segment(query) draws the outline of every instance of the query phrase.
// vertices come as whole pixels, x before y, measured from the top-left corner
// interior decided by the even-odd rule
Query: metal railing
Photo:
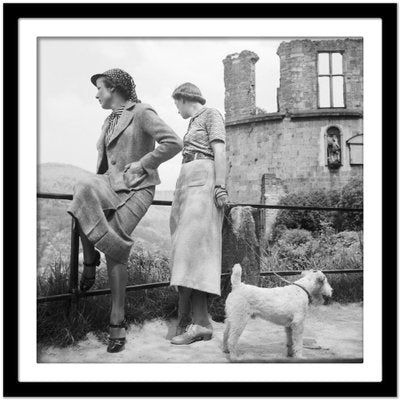
[[[79,273],[79,231],[74,219],[72,217],[71,235],[69,289],[69,293],[37,297],[37,304],[48,302],[68,300],[73,303],[77,303],[80,297],[88,297],[104,295],[112,293],[110,289],[101,289],[89,291],[84,293],[80,292],[78,287]],[[266,205],[256,204],[236,203],[230,205],[231,208],[239,206],[247,206],[260,209],[277,209],[296,210],[319,211],[359,212],[363,212],[363,208],[346,208],[324,207],[295,206],[277,205]],[[135,285],[130,285],[126,287],[126,292],[164,287],[169,286],[170,281],[164,281]],[[73,194],[49,193],[38,193],[36,198],[60,200],[72,200]],[[278,275],[285,276],[296,275],[301,273],[301,271],[265,271],[260,273],[260,276]],[[345,269],[341,270],[324,270],[324,274],[357,273],[363,273],[363,269]],[[153,200],[152,205],[167,206],[171,206],[173,201]],[[225,277],[231,274],[222,272],[221,277]]]

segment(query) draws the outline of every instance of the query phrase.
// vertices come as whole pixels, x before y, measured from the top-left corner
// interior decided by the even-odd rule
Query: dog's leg
[[[228,340],[230,328],[230,324],[228,318],[225,323],[225,328],[223,336],[223,352],[225,353],[229,353],[228,344]]]
[[[293,357],[302,358],[303,344],[303,336],[304,326],[303,321],[300,322],[292,324],[292,330],[293,352]]]
[[[290,325],[289,327],[285,327],[286,336],[287,340],[287,356],[289,357],[293,357],[293,344],[292,335],[293,333],[292,328]]]
[[[236,358],[238,354],[237,353],[237,344],[240,337],[242,333],[245,328],[250,317],[250,313],[243,311],[245,312],[235,314],[230,320],[229,332],[228,337],[228,350],[231,354],[231,358]]]

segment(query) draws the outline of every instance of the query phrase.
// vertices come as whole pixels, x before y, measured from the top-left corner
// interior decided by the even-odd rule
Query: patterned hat
[[[198,102],[203,105],[206,103],[206,99],[203,97],[201,92],[199,88],[195,85],[189,82],[186,82],[175,89],[172,95],[173,99],[178,99],[182,98],[190,101],[194,101]]]
[[[123,88],[126,92],[130,94],[129,99],[135,102],[140,102],[138,101],[135,89],[136,86],[133,79],[130,74],[118,68],[114,68],[106,71],[102,73],[93,75],[90,79],[92,83],[96,86],[96,82],[98,78],[102,77],[106,77],[114,83],[118,87]]]

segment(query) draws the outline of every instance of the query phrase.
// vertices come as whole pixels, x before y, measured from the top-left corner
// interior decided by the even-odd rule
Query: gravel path
[[[127,335],[127,343],[125,351],[115,354],[107,354],[105,345],[98,341],[94,335],[89,334],[87,339],[72,347],[64,348],[49,347],[42,350],[38,357],[38,362],[47,363],[169,363],[175,362],[184,363],[225,363],[230,361],[222,351],[222,336],[225,324],[213,322],[214,334],[212,341],[200,342],[185,346],[173,346],[168,340],[173,334],[176,322],[156,320],[145,323],[143,327],[131,325]],[[362,303],[357,303],[345,305],[335,303],[331,305],[311,307],[305,325],[303,361],[310,361],[320,359],[328,359],[334,362],[338,359],[361,359],[363,355],[362,331],[363,311]],[[285,334],[283,328],[259,319],[254,319],[249,322],[239,342],[238,348],[240,353],[238,362],[291,362],[285,356]]]

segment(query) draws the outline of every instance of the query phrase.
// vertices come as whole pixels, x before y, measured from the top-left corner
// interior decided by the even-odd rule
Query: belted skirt
[[[171,275],[171,285],[188,287],[213,294],[220,295],[221,291],[220,286],[222,252],[222,233],[223,211],[217,208],[214,201],[215,171],[214,161],[209,159],[198,159],[182,165],[175,189],[170,219],[170,227],[172,246],[170,263]]]

